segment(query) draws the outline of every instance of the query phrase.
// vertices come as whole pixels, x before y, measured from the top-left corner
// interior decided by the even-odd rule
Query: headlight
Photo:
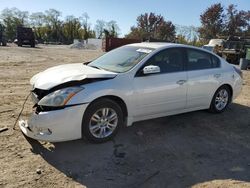
[[[50,106],[57,107],[66,105],[69,100],[76,94],[85,88],[79,87],[69,87],[67,88],[61,89],[53,92],[47,95],[41,99],[38,103],[38,105],[43,106]]]

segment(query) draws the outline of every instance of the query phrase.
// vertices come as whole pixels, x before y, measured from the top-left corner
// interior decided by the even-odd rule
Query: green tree
[[[81,24],[79,20],[79,18],[75,18],[72,14],[71,16],[67,16],[63,24],[63,34],[67,41],[67,43],[72,43],[74,38],[78,39],[82,39],[81,30]]]
[[[188,44],[188,42],[185,36],[180,34],[178,36],[177,34],[176,41],[177,43],[184,44]]]
[[[5,31],[7,39],[13,40],[14,39],[15,39],[16,34],[16,30],[17,26],[27,25],[28,23],[28,19],[29,13],[26,11],[20,11],[19,9],[15,8],[10,8],[12,9],[6,8],[2,10],[0,17],[1,18],[4,25],[6,27]]]
[[[42,12],[35,12],[37,13],[32,13],[29,18],[30,20],[30,25],[34,28],[36,39],[40,41],[45,40],[46,36],[45,23],[44,25],[45,21],[45,14]]]
[[[45,21],[47,29],[47,36],[48,40],[53,41],[57,41],[55,42],[61,41],[63,37],[62,32],[61,25],[62,27],[62,21],[59,20],[60,15],[61,17],[61,12],[57,10],[53,9],[50,9],[45,11]]]

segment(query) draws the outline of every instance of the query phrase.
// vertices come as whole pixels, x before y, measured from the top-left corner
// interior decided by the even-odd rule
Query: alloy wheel
[[[229,96],[228,91],[225,89],[221,89],[217,94],[215,100],[215,105],[216,109],[220,111],[224,109],[227,105],[228,104]]]
[[[90,119],[89,124],[89,128],[90,132],[94,137],[99,138],[105,138],[109,136],[113,133],[116,128],[118,124],[118,116],[116,112],[116,111],[111,108],[103,108],[99,109],[94,113]]]

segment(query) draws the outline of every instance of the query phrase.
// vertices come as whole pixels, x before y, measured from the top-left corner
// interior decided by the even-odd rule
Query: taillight
[[[234,69],[237,74],[242,78],[243,78],[243,74],[241,70],[235,66],[233,66]]]

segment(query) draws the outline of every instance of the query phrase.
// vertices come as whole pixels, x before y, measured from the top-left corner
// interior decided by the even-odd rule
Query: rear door
[[[215,56],[209,53],[197,49],[187,48],[186,50],[187,74],[188,78],[187,87],[187,108],[199,108],[201,107],[208,108],[210,104],[212,98],[216,90],[219,86],[222,81],[222,75],[220,67],[220,59]]]

